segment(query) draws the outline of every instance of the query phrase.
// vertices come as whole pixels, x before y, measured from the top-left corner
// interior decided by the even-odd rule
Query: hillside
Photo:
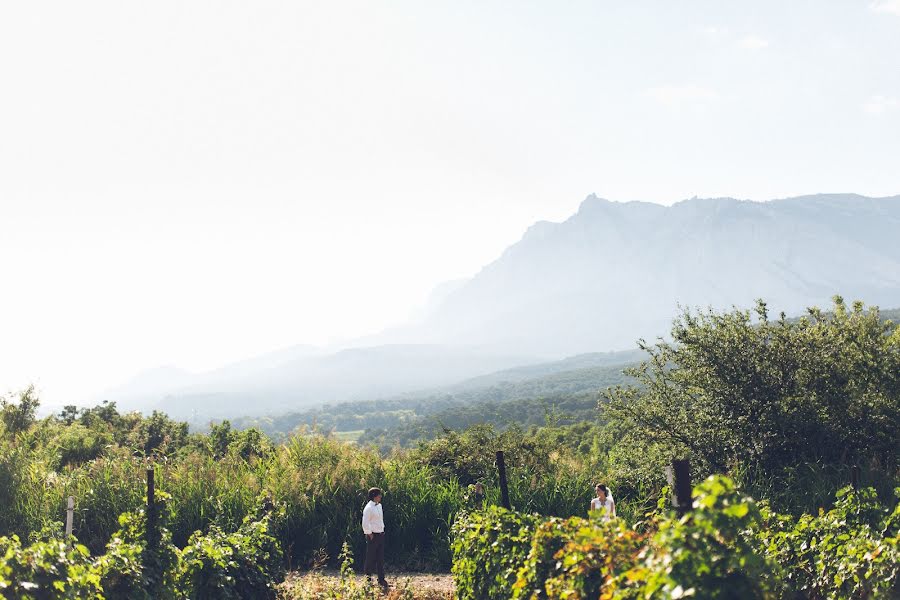
[[[243,362],[207,373],[191,374],[173,369],[156,369],[102,395],[100,399],[114,401],[123,409],[160,410],[195,424],[204,424],[211,420],[238,416],[283,413],[294,409],[330,403],[373,399],[452,384],[468,378],[516,366],[541,362],[538,358],[517,354],[504,355],[484,352],[476,348],[429,345],[386,345],[374,347],[352,348],[333,353],[315,352],[305,347]]]
[[[477,423],[488,423],[502,428],[514,424],[525,426],[543,424],[550,413],[563,423],[595,418],[599,391],[626,381],[623,369],[638,362],[643,355],[638,350],[613,353],[595,353],[571,357],[563,360],[504,370],[470,379],[448,386],[370,401],[338,403],[280,415],[231,419],[236,428],[257,427],[278,439],[301,427],[328,431],[365,433],[362,441],[388,447],[397,443],[404,445],[418,439],[431,437],[444,427],[458,429]]]
[[[679,306],[726,308],[751,306],[755,298],[765,298],[773,310],[800,315],[808,305],[827,306],[834,294],[884,306],[900,305],[900,246],[894,239],[900,227],[900,196],[876,199],[849,194],[830,194],[761,202],[742,201],[729,198],[686,200],[670,207],[644,202],[615,203],[590,195],[575,215],[561,223],[538,222],[519,241],[467,282],[456,286],[422,323],[390,333],[398,340],[413,339],[438,343],[469,343],[501,350],[508,349],[566,355],[632,346],[639,337],[651,339],[667,329]]]

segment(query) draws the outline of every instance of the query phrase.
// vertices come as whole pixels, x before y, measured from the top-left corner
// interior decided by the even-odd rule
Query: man
[[[378,582],[381,587],[387,589],[388,584],[385,578],[384,565],[384,548],[385,540],[383,510],[381,504],[383,493],[379,488],[371,488],[368,493],[369,500],[363,511],[362,518],[362,527],[367,540],[367,545],[364,572],[370,579],[373,572],[377,572]]]

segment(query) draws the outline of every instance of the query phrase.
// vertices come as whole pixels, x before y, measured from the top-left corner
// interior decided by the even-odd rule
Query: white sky
[[[764,199],[831,190],[883,195],[900,193],[900,0],[846,0],[742,3],[708,2],[420,2],[200,2],[16,2],[0,0],[0,393],[35,382],[49,404],[70,403],[144,369],[168,363],[196,371],[296,343],[329,344],[403,321],[437,283],[475,273],[539,219],[562,220],[590,193],[617,200],[641,199],[669,203],[695,195]]]

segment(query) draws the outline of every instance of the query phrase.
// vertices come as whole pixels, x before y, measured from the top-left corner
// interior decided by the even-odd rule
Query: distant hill
[[[317,353],[306,347],[240,363],[207,373],[190,374],[170,369],[156,370],[138,376],[130,382],[105,392],[100,399],[114,401],[125,410],[162,410],[177,418],[187,420],[194,425],[206,423],[210,420],[246,415],[272,414],[328,403],[378,398],[455,383],[468,378],[520,365],[540,362],[537,358],[521,355],[503,355],[484,352],[476,348],[429,345],[387,345],[375,347],[354,348],[326,354]]]
[[[500,351],[512,349],[559,356],[632,347],[639,337],[651,339],[667,332],[679,306],[724,308],[752,306],[755,298],[765,298],[774,313],[801,314],[808,305],[828,306],[834,294],[883,306],[900,306],[900,245],[895,240],[900,227],[900,196],[878,199],[849,194],[828,194],[764,202],[742,201],[730,198],[686,200],[669,207],[643,202],[615,203],[590,195],[576,214],[561,223],[540,222],[531,227],[520,240],[470,280],[454,286],[420,324],[388,332],[384,339],[438,343],[468,343]]]
[[[525,425],[543,422],[547,410],[557,411],[564,420],[590,418],[595,412],[599,391],[626,381],[623,369],[639,362],[643,355],[639,350],[610,353],[591,353],[561,360],[504,370],[466,380],[452,385],[368,401],[338,403],[280,415],[232,419],[233,425],[239,428],[255,426],[276,437],[287,434],[299,427],[317,428],[324,431],[390,430],[389,438],[411,441],[443,426],[459,428],[475,423],[485,422],[503,426],[515,423]]]

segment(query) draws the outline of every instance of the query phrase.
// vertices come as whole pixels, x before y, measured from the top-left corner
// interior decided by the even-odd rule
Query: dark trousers
[[[367,540],[366,554],[364,568],[364,573],[370,576],[374,573],[377,573],[379,583],[385,582],[384,560],[385,542],[385,534],[383,533],[374,533],[371,540]]]

